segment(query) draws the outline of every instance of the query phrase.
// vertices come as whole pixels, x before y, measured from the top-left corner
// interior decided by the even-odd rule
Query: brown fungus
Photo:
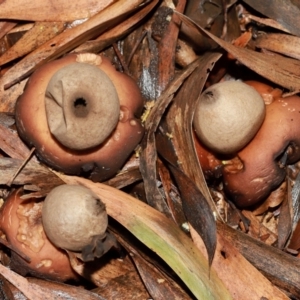
[[[225,165],[223,174],[225,190],[230,194],[233,201],[238,205],[242,207],[253,205],[266,198],[275,189],[281,184],[286,175],[286,165],[296,163],[300,158],[300,98],[297,96],[282,98],[278,98],[266,107],[266,118],[260,129],[253,140],[243,149],[238,153],[238,157],[243,164],[243,168],[238,172],[227,171]]]
[[[245,81],[246,84],[256,89],[263,99],[266,105],[268,105],[272,103],[276,98],[280,98],[282,95],[282,90],[281,90],[278,88],[274,88],[269,85],[268,84],[257,81],[251,80]]]
[[[87,174],[93,181],[102,181],[114,175],[122,166],[130,154],[142,138],[144,130],[139,119],[143,106],[143,100],[138,87],[132,78],[115,70],[107,58],[94,54],[86,53],[84,54],[71,54],[57,60],[47,63],[33,73],[28,82],[23,93],[19,98],[16,105],[16,123],[20,136],[31,146],[35,147],[38,157],[47,164],[57,170],[70,174]]]
[[[62,185],[53,189],[46,197],[42,210],[42,218],[44,229],[48,237],[57,247],[76,252],[80,252],[85,247],[92,243],[93,237],[98,236],[104,239],[108,223],[108,217],[106,211],[105,206],[91,190],[82,186],[70,185]]]
[[[65,281],[71,279],[78,279],[78,276],[71,267],[68,256],[63,250],[59,249],[52,244],[47,237],[44,231],[42,223],[42,208],[43,202],[33,198],[22,200],[23,190],[19,189],[10,194],[1,208],[0,213],[0,229],[12,247],[27,256],[31,262],[26,261],[13,251],[11,255],[11,263],[10,267],[23,275],[30,274],[37,277],[60,281]]]
[[[216,179],[222,176],[222,170],[223,166],[221,160],[216,157],[214,153],[206,148],[200,141],[197,136],[195,132],[193,132],[193,136],[196,153],[202,169],[204,175],[207,180],[214,179]]]
[[[76,185],[69,185],[65,184],[54,188],[47,196],[44,202],[42,210],[42,217],[44,229],[51,242],[58,247],[75,253],[74,254],[79,258],[85,262],[94,260],[94,258],[99,258],[113,247],[119,251],[120,247],[112,233],[107,232],[108,218],[105,207],[101,200],[89,189],[85,187]]]
[[[120,111],[120,106],[117,91],[108,76],[100,69],[93,65],[76,62],[68,65],[56,72],[51,79],[47,87],[45,100],[47,120],[50,131],[61,144],[70,149],[77,150],[85,150],[96,146],[102,143],[111,133],[117,124],[119,119]]]
[[[222,171],[224,188],[229,198],[233,201],[240,207],[245,207],[253,205],[267,198],[271,192],[281,184],[286,175],[285,165],[296,163],[300,158],[300,97],[293,96],[282,98],[281,93],[278,89],[273,89],[269,86],[252,81],[247,83],[257,89],[261,93],[264,99],[272,99],[266,107],[266,115],[263,123],[252,140],[231,159],[224,161]],[[220,159],[223,158],[216,152],[213,154]],[[203,157],[199,156],[200,165]],[[195,144],[199,143],[199,140],[195,139]]]
[[[265,105],[263,99],[255,89],[244,83],[239,81],[225,81],[211,86],[202,93],[196,105],[193,123],[198,137],[205,146],[217,153],[224,154],[231,154],[235,153],[244,147],[254,136],[260,127],[264,119],[265,113]]]

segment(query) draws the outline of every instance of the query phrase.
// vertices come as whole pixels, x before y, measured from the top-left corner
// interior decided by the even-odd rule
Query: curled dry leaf
[[[155,265],[155,261],[153,264],[153,258],[148,256],[145,252],[135,248],[128,243],[122,239],[121,243],[127,250],[130,254],[133,261],[137,269],[139,274],[143,280],[144,284],[149,292],[153,299],[163,299],[186,300],[190,300],[190,296],[183,290],[181,286],[177,284],[175,280],[174,280],[168,276]]]
[[[29,299],[40,300],[51,300],[55,299],[68,300],[75,300],[79,299],[84,300],[106,300],[98,295],[94,293],[79,287],[53,282],[40,280],[32,278],[27,279],[24,277],[19,275],[0,264],[0,274],[3,276],[19,290],[24,295]],[[18,291],[14,290],[13,294],[18,297]]]
[[[198,233],[201,237],[204,242],[205,246],[207,250],[209,265],[211,266],[215,252],[216,248],[216,222],[213,214],[208,203],[202,194],[193,182],[181,171],[171,164],[168,165],[174,177],[179,189],[182,199],[182,205],[184,213],[188,221]]]
[[[285,27],[275,20],[267,18],[264,18],[258,17],[254,15],[249,14],[245,14],[246,18],[253,21],[258,23],[259,24],[267,26],[272,28],[277,29],[283,32],[289,33],[291,32],[287,29]]]
[[[63,181],[54,174],[46,167],[42,165],[35,161],[30,160],[18,173],[19,168],[23,165],[24,160],[8,158],[7,157],[3,158],[3,156],[0,160],[0,184],[5,185],[12,178],[14,178],[13,183],[17,185],[24,185],[25,190],[33,191],[34,193],[27,194],[22,197],[23,199],[33,197],[42,197],[48,194],[53,187],[59,185],[63,184]]]
[[[212,269],[216,271],[220,279],[221,278],[233,297],[233,299],[240,300],[240,299],[247,300],[258,300],[265,299],[288,300],[289,298],[277,288],[252,265],[246,260],[234,246],[219,233],[218,232],[217,241],[217,247],[215,257],[212,264]],[[204,253],[205,249],[203,242],[192,227],[191,233],[194,241],[198,248]]]
[[[101,258],[95,261],[88,263],[83,264],[81,259],[77,257],[76,253],[68,251],[67,250],[72,268],[80,275],[95,284],[96,286],[104,288],[109,286],[111,281],[123,276],[130,272],[136,272],[135,268],[131,260],[128,255],[123,259],[108,257],[110,256],[105,255]]]
[[[6,90],[4,89],[3,80],[4,76],[3,76],[1,77],[0,78],[0,95],[1,99],[0,104],[0,110],[1,112],[14,113],[16,100],[17,100],[19,96],[23,93],[24,88],[28,79],[27,78],[21,81],[10,88]]]
[[[253,211],[254,215],[259,215],[267,211],[268,208],[274,208],[278,206],[282,203],[286,196],[287,188],[287,184],[285,180],[277,189],[271,192],[271,193],[265,201],[258,207]]]
[[[78,53],[86,52],[90,52],[97,53],[103,50],[103,49],[119,39],[120,39],[130,31],[133,27],[135,25],[140,21],[155,7],[159,0],[153,0],[147,5],[139,11],[132,16],[122,22],[118,23],[115,27],[106,31],[97,38],[93,40],[88,41],[77,47],[73,52]]]
[[[297,223],[299,224],[297,224],[293,233],[290,242],[289,240],[288,248],[291,249],[298,251],[299,251],[300,247],[300,222]]]
[[[291,187],[291,180],[287,178],[287,194],[284,199],[280,207],[280,213],[278,217],[278,228],[277,226],[278,236],[277,245],[278,249],[284,249],[285,246],[291,235],[292,229],[292,209],[291,192],[292,188]]]
[[[125,19],[129,13],[142,7],[144,0],[135,0],[133,1],[121,0],[116,2],[97,14],[90,18],[85,22],[67,30],[56,36],[29,54],[22,60],[6,72],[1,81],[5,89],[10,87],[21,80],[25,78],[40,66],[47,62],[60,56],[75,48],[84,42],[98,36],[109,28],[112,27],[120,22],[120,20]]]
[[[273,33],[269,33],[267,34],[263,34],[258,37],[255,42],[255,46],[257,47],[283,54],[290,57],[300,60],[300,37],[293,36],[285,34]]]
[[[300,6],[298,1],[283,0],[268,0],[264,1],[256,0],[245,0],[243,1],[249,5],[257,11],[264,15],[268,17],[276,20],[282,25],[290,31],[291,33],[299,36],[300,29],[299,16],[300,10]]]
[[[167,120],[168,130],[172,137],[171,141],[174,146],[178,161],[172,162],[180,167],[180,168],[196,185],[203,195],[210,206],[212,211],[216,213],[216,208],[209,191],[195,152],[192,129],[192,123],[196,102],[207,79],[208,73],[212,68],[221,55],[220,53],[207,53],[194,63],[198,66],[193,70],[193,74],[185,81],[179,92],[176,96],[167,116]]]
[[[300,298],[300,287],[299,283],[300,273],[300,260],[272,246],[269,246],[262,242],[254,239],[246,234],[233,229],[227,225],[218,223],[217,225],[219,234],[232,246],[236,247],[239,251],[251,264],[262,272],[270,281],[288,294],[291,294],[296,299]],[[229,282],[231,276],[237,279],[231,279],[235,282],[241,278],[236,273],[233,275],[227,276],[227,274],[223,274]],[[256,285],[252,286],[248,278],[245,281],[245,286],[248,289],[256,289]],[[270,288],[269,283],[265,287]],[[256,280],[255,278],[251,278],[251,281]],[[221,263],[221,269],[224,267]],[[244,297],[240,298],[244,300]],[[271,296],[269,299],[273,299]],[[287,299],[284,296],[283,299]]]
[[[300,172],[297,176],[291,192],[291,202],[293,213],[292,223],[292,227],[295,228],[296,225],[300,219]]]
[[[173,3],[171,1],[171,8],[161,7],[166,9],[166,14],[162,16],[167,20],[171,19],[166,26],[165,31],[166,32],[162,32],[162,36],[158,44],[158,70],[157,74],[158,86],[157,86],[159,94],[163,91],[169,83],[174,77],[175,71],[175,56],[177,45],[177,40],[179,31],[179,27],[180,21],[178,17],[172,14]],[[176,10],[183,13],[186,4],[186,0],[181,0],[177,2]],[[158,24],[161,25],[161,22]]]
[[[292,207],[291,227],[293,231],[292,235],[291,235],[288,247],[292,249],[299,250],[300,248],[300,203],[299,199],[300,195],[300,174],[298,174],[296,178],[295,182],[290,194],[291,196],[290,202]]]
[[[175,166],[169,165],[179,188],[182,199],[182,206],[187,219],[196,229],[205,241],[209,259],[209,264],[211,264],[214,254],[216,243],[216,233],[215,220],[212,211],[216,211],[214,205],[202,174],[197,172],[201,172],[200,166],[195,168],[198,164],[197,156],[193,156],[192,122],[194,107],[198,96],[201,91],[201,85],[204,85],[207,75],[206,70],[212,66],[214,62],[221,55],[204,55],[205,58],[200,59],[191,64],[197,66],[189,77],[184,82],[176,96],[167,118],[168,126],[172,136],[171,142],[175,147],[177,158],[171,155],[173,150],[171,145],[167,148],[168,143],[164,143],[164,147],[160,142],[157,146],[161,156]],[[199,76],[200,70],[205,70],[201,75]],[[194,86],[198,86],[200,90],[193,88]],[[183,172],[176,168],[176,164]],[[203,195],[205,191],[206,199]]]
[[[261,222],[258,219],[254,214],[250,211],[243,210],[243,214],[250,222],[249,229],[247,233],[251,236],[266,243],[266,244],[271,245],[276,242],[277,238],[277,235],[273,232]]]
[[[0,21],[0,39],[13,28],[17,25],[17,23],[12,21]]]
[[[93,15],[102,10],[113,2],[113,0],[107,0],[95,1],[91,0],[87,1],[85,0],[70,1],[62,0],[43,0],[35,2],[28,0],[12,0],[10,1],[5,1],[1,2],[0,7],[0,18],[3,19],[29,20],[36,21],[72,21],[74,20],[88,18]],[[21,6],[24,9],[20,9]]]
[[[101,286],[93,290],[93,292],[98,294],[107,299],[129,299],[142,300],[151,298],[144,285],[141,281],[139,274],[135,271],[130,271],[125,274],[110,280],[109,284]]]
[[[35,22],[34,27],[29,30],[10,48],[0,57],[0,65],[3,65],[17,58],[21,57],[34,50],[41,45],[60,33],[65,29],[65,23],[61,22]]]
[[[216,243],[216,233],[215,220],[212,211],[216,211],[213,201],[207,188],[205,180],[203,176],[193,147],[192,130],[192,122],[194,109],[197,99],[206,80],[208,73],[206,70],[212,67],[214,63],[220,56],[220,54],[209,54],[196,61],[197,67],[189,77],[183,84],[175,97],[174,102],[167,117],[167,124],[172,137],[171,142],[175,149],[170,144],[167,148],[168,143],[160,143],[157,145],[159,154],[175,166],[170,165],[170,168],[178,185],[182,199],[182,206],[187,219],[195,228],[204,240],[208,251],[209,263],[211,264],[214,254]],[[176,165],[184,171],[182,172],[175,167]],[[159,139],[168,139],[165,135]],[[195,84],[200,89],[194,89]],[[175,156],[172,155],[175,150]],[[194,168],[195,164],[198,168]]]
[[[28,149],[18,136],[17,132],[12,130],[1,124],[0,125],[0,147],[2,151],[3,151],[12,158],[19,159],[23,159],[27,158],[30,153]]]
[[[247,49],[243,48],[237,47],[213,35],[206,30],[196,24],[190,19],[185,16],[176,12],[178,14],[179,14],[181,19],[186,25],[198,28],[199,32],[203,32],[206,34],[228,52],[233,55],[236,59],[249,68],[258,74],[283,87],[294,92],[300,92],[300,63],[298,60],[285,57],[279,56],[274,57],[268,54],[262,53]]]
[[[10,282],[6,280],[4,276],[0,275],[0,279],[1,285],[0,295],[1,299],[10,300],[15,300],[16,298],[13,292],[11,287],[14,287],[9,283]],[[21,299],[22,298],[18,299],[21,300]]]
[[[157,188],[156,179],[157,179],[156,168],[156,160],[157,156],[156,149],[155,137],[155,133],[161,120],[163,114],[170,103],[174,97],[174,93],[178,90],[182,83],[193,71],[198,65],[197,60],[184,70],[175,77],[175,78],[169,85],[164,92],[156,101],[156,103],[150,112],[145,124],[146,133],[142,141],[142,150],[140,158],[140,168],[143,179],[144,179],[145,189],[147,200],[150,205],[157,208],[160,211],[164,212],[169,215],[168,209],[162,198],[160,193]]]

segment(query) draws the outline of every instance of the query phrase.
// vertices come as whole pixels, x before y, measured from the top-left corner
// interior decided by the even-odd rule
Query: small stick
[[[33,147],[30,152],[21,165],[16,171],[13,175],[11,179],[10,178],[6,184],[7,185],[10,187],[12,184],[14,180],[21,171],[23,168],[27,163],[30,159],[32,155],[35,150],[35,148]]]

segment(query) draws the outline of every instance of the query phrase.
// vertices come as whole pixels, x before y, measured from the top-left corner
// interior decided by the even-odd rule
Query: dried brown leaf
[[[83,264],[82,260],[78,259],[76,253],[68,251],[71,267],[72,265],[73,270],[83,277],[92,282],[99,287],[108,287],[111,280],[127,274],[129,272],[135,271],[135,268],[132,262],[128,256],[122,259],[111,257],[109,252],[96,261],[91,261],[93,262]]]
[[[179,14],[182,21],[188,26],[196,27],[200,32],[204,32],[206,34],[228,52],[234,56],[239,61],[250,69],[273,82],[295,92],[300,92],[300,62],[297,60],[277,55],[274,57],[271,55],[254,51],[248,49],[242,48],[237,47],[213,35],[193,22],[192,20],[181,14],[177,13]]]
[[[288,198],[290,206],[292,212],[292,216],[287,215],[290,216],[290,223],[287,225],[290,225],[289,229],[292,229],[287,233],[291,233],[291,236],[288,244],[288,248],[296,250],[300,249],[300,200],[299,202],[300,196],[300,173],[299,173],[296,178],[293,187],[292,186],[291,191],[288,195],[289,198]],[[287,236],[284,240],[285,241],[287,240]],[[282,241],[281,246],[283,246],[283,242]],[[290,211],[287,212],[290,213]]]
[[[248,262],[232,244],[219,233],[218,232],[217,241],[217,247],[215,256],[212,265],[212,269],[216,271],[218,275],[223,281],[227,288],[230,292],[234,299],[238,300],[242,299],[245,300],[259,300],[263,299],[282,300],[288,300],[289,298],[277,288],[271,284],[271,282],[258,271],[252,264]],[[191,233],[194,241],[198,248],[204,253],[205,251],[205,247],[203,242],[193,228],[191,228]]]
[[[299,282],[300,276],[300,260],[274,247],[266,245],[266,244],[252,238],[246,234],[233,229],[227,225],[218,223],[218,233],[223,237],[232,245],[237,248],[240,252],[251,264],[262,272],[275,285],[287,293],[293,296],[293,299],[300,299],[300,286]],[[239,281],[238,272],[232,277],[233,282]],[[252,282],[248,281],[248,285],[250,289],[255,289],[257,285],[251,286]],[[268,283],[265,288],[269,288]],[[244,300],[244,297],[240,298]],[[271,296],[269,299],[273,299]]]
[[[4,277],[24,294],[28,299],[41,300],[51,300],[55,299],[68,300],[75,300],[79,299],[84,300],[106,300],[98,295],[82,288],[65,284],[46,281],[36,279],[32,279],[28,280],[24,277],[19,275],[0,264],[0,274]]]
[[[258,17],[253,15],[246,14],[245,16],[250,20],[254,20],[253,21],[266,26],[277,29],[284,32],[289,33],[291,32],[283,26],[278,22],[276,20],[265,18]]]
[[[266,243],[266,244],[271,245],[277,240],[277,235],[270,230],[260,222],[259,221],[255,215],[255,214],[250,211],[242,211],[243,214],[250,222],[248,233],[250,237],[251,236]]]
[[[88,18],[93,15],[102,10],[113,2],[113,0],[103,0],[99,1],[89,0],[78,0],[74,1],[60,0],[41,0],[37,1],[23,0],[11,0],[9,1],[2,1],[0,4],[0,18],[3,19],[29,20],[36,21],[72,21],[74,20]]]
[[[172,179],[171,180],[171,175],[168,169],[162,161],[158,158],[157,164],[157,168],[161,184],[164,191],[165,196],[166,200],[168,206],[173,219],[178,226],[183,226],[181,225],[187,222],[187,221],[182,208],[182,202],[177,189],[174,185]],[[161,140],[160,142],[156,137],[156,144],[160,144]],[[159,145],[158,149],[158,153],[160,147],[164,147],[163,145]]]
[[[299,224],[297,224],[293,233],[290,241],[288,245],[288,248],[296,250],[299,250],[300,248],[300,222],[297,223]]]
[[[0,105],[0,112],[10,113],[14,113],[15,109],[15,104],[18,98],[23,92],[26,83],[28,79],[25,79],[6,90],[4,90],[3,76],[1,77],[0,78],[0,100],[1,98]]]
[[[198,65],[198,60],[190,65],[184,70],[180,73],[177,76],[169,85],[161,96],[157,100],[148,117],[145,124],[146,132],[144,137],[142,141],[142,150],[140,158],[140,168],[144,181],[147,200],[149,204],[157,209],[162,212],[169,214],[168,209],[160,193],[157,188],[156,179],[157,181],[156,162],[157,156],[155,142],[155,133],[157,129],[163,114],[173,98],[174,94],[179,88],[182,83],[193,71]]]
[[[292,33],[299,36],[300,32],[300,25],[299,20],[300,6],[299,1],[287,0],[267,0],[263,1],[257,0],[245,0],[243,1],[249,5],[257,11],[266,16],[277,21],[286,28]]]
[[[264,201],[253,211],[254,215],[258,215],[262,214],[268,210],[268,208],[273,208],[277,207],[282,203],[286,196],[287,190],[287,184],[285,180],[277,189],[271,192],[271,193],[265,201]]]
[[[15,298],[13,293],[10,287],[10,283],[3,277],[5,276],[0,275],[0,283],[1,287],[0,292],[0,298],[4,300],[14,300],[17,298]]]
[[[20,159],[24,159],[27,158],[30,152],[27,147],[21,140],[18,135],[17,132],[10,129],[0,124],[0,149],[3,151],[12,158]]]
[[[144,259],[142,257],[135,249],[131,247],[132,259],[133,260],[146,287],[153,299],[162,299],[185,300],[190,300],[190,298],[178,285],[175,281],[168,277],[166,277],[164,273]]]
[[[258,37],[255,42],[255,46],[257,47],[283,54],[290,57],[300,60],[300,37],[293,36],[285,34],[273,33],[269,33],[267,34],[263,34]]]
[[[32,194],[26,196],[31,198],[32,196],[41,197],[45,196],[54,186],[61,185],[63,182],[57,176],[44,166],[34,161],[29,161],[24,167],[17,175],[13,182],[14,184],[21,185],[25,185],[25,189],[36,191],[36,193]],[[5,185],[17,172],[19,168],[23,164],[23,160],[8,158],[0,158],[0,184]]]
[[[136,0],[132,1],[124,0],[119,0],[99,13],[90,18],[86,22],[64,31],[39,47],[28,55],[5,73],[0,83],[3,84],[5,89],[10,87],[21,80],[25,78],[40,66],[51,60],[56,58],[75,48],[84,42],[97,36],[117,24],[128,16],[128,14],[138,9],[141,9],[145,0]]]
[[[283,249],[285,247],[288,240],[291,234],[292,230],[292,225],[291,202],[292,204],[291,197],[291,180],[287,178],[287,193],[283,202],[280,207],[280,213],[278,217],[278,237],[277,246],[279,249]]]
[[[134,168],[122,172],[114,177],[110,179],[105,182],[104,183],[111,186],[116,188],[119,189],[123,188],[129,185],[142,179],[140,171],[138,167],[134,167]]]
[[[178,161],[174,162],[196,185],[208,202],[213,212],[217,211],[208,189],[195,151],[192,132],[192,123],[196,102],[206,81],[208,75],[217,60],[220,58],[221,54],[217,53],[206,53],[196,61],[197,67],[191,75],[185,82],[177,94],[167,116],[167,122],[169,133],[172,138],[171,140],[174,146]]]
[[[20,40],[5,52],[0,58],[0,66],[15,59],[23,56],[29,53],[35,49],[55,36],[62,32],[65,27],[65,23],[61,22],[36,22],[33,28],[32,28],[23,35]]]
[[[100,35],[97,39],[90,41],[85,42],[74,50],[73,52],[79,53],[80,52],[94,52],[96,53],[102,51],[106,47],[121,38],[125,35],[140,21],[158,4],[158,0],[153,0],[146,6],[131,17],[116,25],[116,26]]]
[[[130,271],[125,274],[115,278],[110,281],[108,285],[104,285],[93,290],[93,292],[98,294],[107,299],[124,299],[143,300],[151,298],[145,288],[145,287],[136,271]]]
[[[177,40],[179,31],[180,19],[175,15],[172,16],[172,10],[171,8],[167,8],[166,14],[162,16],[167,20],[171,18],[158,44],[158,70],[157,74],[158,78],[158,90],[160,94],[163,91],[169,83],[174,77],[175,71],[175,56],[177,44]],[[186,0],[181,0],[177,2],[176,10],[183,13],[186,4]],[[172,9],[174,6],[171,1]]]
[[[0,22],[0,38],[1,38],[13,28],[17,25],[17,23],[12,21],[4,21]]]
[[[291,203],[293,216],[292,219],[292,228],[295,228],[296,224],[299,222],[300,218],[300,173],[299,173],[296,178],[295,182],[291,191]]]
[[[211,266],[215,252],[216,248],[217,237],[216,222],[213,214],[207,201],[199,190],[193,182],[181,171],[169,163],[169,167],[174,177],[179,189],[181,195],[182,201],[182,205],[184,213],[188,221],[193,227],[201,237],[205,245],[207,251],[209,264]]]

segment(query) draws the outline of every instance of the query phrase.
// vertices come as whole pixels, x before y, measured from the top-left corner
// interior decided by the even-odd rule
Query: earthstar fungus
[[[265,114],[265,107],[263,99],[255,89],[244,83],[239,81],[225,81],[211,86],[202,93],[196,105],[194,119],[193,123],[198,137],[207,147],[217,153],[226,154],[230,154],[235,153],[244,147],[254,136],[263,122]]]
[[[120,111],[119,98],[116,90],[110,79],[101,69],[89,64],[76,62],[68,65],[56,72],[51,79],[47,87],[45,100],[47,120],[50,131],[61,144],[70,149],[79,150],[85,150],[96,146],[102,143],[111,133],[118,122]]]
[[[29,145],[35,147],[38,157],[44,162],[55,169],[66,173],[79,175],[83,173],[87,175],[94,181],[102,181],[114,175],[122,166],[130,154],[141,140],[144,130],[139,119],[143,106],[143,100],[138,87],[132,78],[115,70],[115,69],[107,58],[89,53],[82,54],[70,54],[60,59],[47,63],[35,71],[28,81],[23,93],[19,98],[16,105],[16,123],[19,134]]]
[[[98,237],[101,239],[105,238],[108,224],[108,218],[104,203],[90,190],[82,186],[64,184],[55,188],[49,193],[45,199],[42,210],[42,219],[45,232],[54,245],[60,248],[76,252],[80,252],[87,246],[92,243],[94,238]]]
[[[266,106],[266,117],[264,122],[253,140],[243,149],[237,155],[243,166],[242,170],[237,172],[233,171],[227,171],[226,165],[223,172],[224,180],[224,186],[231,196],[233,201],[240,206],[249,206],[255,204],[269,196],[269,194],[281,184],[286,175],[286,166],[297,162],[300,158],[300,99],[297,95],[284,98],[276,98],[271,104]]]
[[[12,251],[11,254],[11,263],[10,267],[23,275],[30,274],[37,277],[60,281],[65,281],[69,279],[78,279],[78,276],[71,267],[68,256],[64,251],[59,249],[52,244],[47,237],[43,229],[42,220],[42,209],[43,201],[32,198],[28,199],[22,199],[23,191],[21,188],[12,192],[5,201],[0,211],[0,229],[9,243],[15,248],[30,258],[30,262],[28,262]]]
[[[261,126],[255,135],[249,143],[235,154],[234,153],[228,158],[214,150],[208,154],[215,157],[214,163],[214,167],[220,162],[224,166],[217,171],[222,173],[224,189],[230,199],[240,207],[245,207],[253,205],[267,198],[272,191],[280,186],[286,175],[286,165],[296,163],[300,158],[300,99],[297,95],[282,98],[280,91],[267,85],[258,83],[254,81],[245,82],[257,89],[262,95],[267,104],[265,118]],[[210,167],[204,154],[199,156],[203,152],[201,142],[195,138],[195,142],[200,164],[204,156],[204,171],[208,177],[215,172],[215,169],[210,170]]]

